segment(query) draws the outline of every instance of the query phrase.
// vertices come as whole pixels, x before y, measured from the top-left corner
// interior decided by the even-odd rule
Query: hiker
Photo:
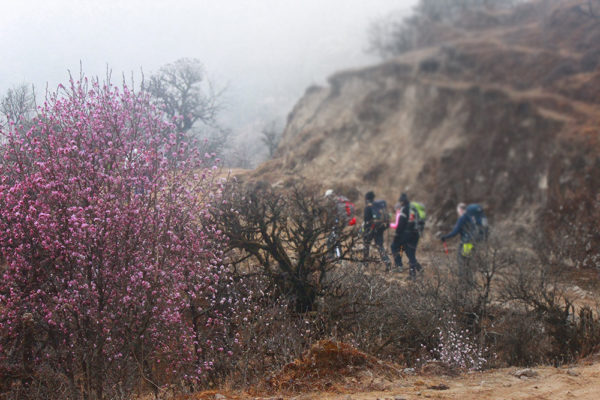
[[[363,250],[363,255],[365,262],[369,259],[370,244],[373,240],[379,253],[381,260],[386,265],[386,271],[391,270],[391,261],[385,250],[384,243],[384,231],[388,228],[389,218],[387,211],[387,206],[385,200],[375,200],[375,195],[373,191],[369,191],[365,195],[366,208],[364,209],[363,236],[364,245]]]
[[[341,250],[338,243],[339,232],[338,231],[340,222],[343,221],[343,225],[355,226],[356,222],[356,218],[354,214],[354,205],[347,197],[340,195],[336,195],[332,189],[328,189],[325,193],[325,197],[334,203],[335,207],[335,225],[328,238],[328,247],[331,247],[332,255],[335,259],[341,257]]]
[[[394,258],[395,266],[398,272],[402,272],[403,268],[402,259],[402,251],[406,252],[409,262],[409,280],[416,280],[416,273],[422,271],[422,267],[418,262],[416,258],[416,250],[420,236],[414,215],[410,209],[410,202],[406,194],[402,193],[396,206],[396,215],[395,222],[390,224],[390,228],[395,229],[395,235],[391,247],[392,254]]]
[[[488,233],[488,223],[481,206],[477,204],[472,204],[468,206],[464,203],[459,203],[457,207],[457,213],[459,217],[452,231],[449,233],[440,237],[443,242],[459,234],[460,234],[460,243],[458,248],[457,255],[459,270],[459,277],[465,280],[465,282],[470,284],[473,280],[472,273],[469,262],[475,252],[477,244],[487,239]]]
[[[342,195],[336,195],[332,189],[328,189],[325,193],[325,197],[335,202],[336,212],[336,223],[343,221],[347,222],[347,225],[352,226],[356,224],[355,210],[355,206],[348,198]]]

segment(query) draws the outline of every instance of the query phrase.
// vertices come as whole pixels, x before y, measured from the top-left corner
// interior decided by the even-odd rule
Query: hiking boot
[[[396,267],[395,267],[393,271],[398,273],[402,273],[404,271],[403,266],[398,266]]]

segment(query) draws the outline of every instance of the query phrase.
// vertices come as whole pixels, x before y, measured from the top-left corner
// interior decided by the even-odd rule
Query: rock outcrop
[[[512,228],[547,232],[550,239],[561,242],[564,231],[585,239],[576,244],[577,252],[570,255],[580,263],[600,266],[600,260],[583,247],[599,247],[600,241],[595,223],[600,217],[600,149],[598,124],[600,120],[600,21],[583,13],[586,1],[553,0],[524,3],[510,12],[476,12],[466,15],[456,25],[431,27],[438,39],[388,62],[368,68],[337,73],[329,79],[329,87],[310,87],[289,115],[287,126],[275,157],[252,172],[253,177],[281,183],[295,179],[311,179],[356,197],[371,189],[393,204],[403,190],[425,203],[436,220],[447,223],[454,218],[453,211],[457,201],[482,202],[497,225],[510,220]],[[577,227],[569,226],[575,220],[579,221]]]

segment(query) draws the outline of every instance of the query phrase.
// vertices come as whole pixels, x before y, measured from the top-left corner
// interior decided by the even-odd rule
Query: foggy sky
[[[338,70],[376,62],[375,57],[365,54],[367,26],[372,20],[395,11],[408,11],[417,0],[121,0],[1,0],[0,21],[0,94],[20,83],[34,83],[39,94],[44,92],[47,84],[50,91],[68,79],[67,69],[78,75],[80,61],[87,76],[104,76],[108,66],[112,71],[113,81],[119,82],[123,72],[129,77],[133,73],[139,80],[141,68],[147,77],[161,66],[183,57],[201,59],[211,79],[219,87],[226,87],[225,108],[221,116],[236,130],[254,129],[265,119],[275,116],[282,119],[309,85],[325,83],[326,77]]]

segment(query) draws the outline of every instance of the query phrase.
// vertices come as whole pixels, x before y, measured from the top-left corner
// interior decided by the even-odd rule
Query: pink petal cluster
[[[30,371],[44,365],[59,372],[77,386],[75,377],[84,376],[90,389],[101,397],[108,381],[121,382],[127,379],[124,370],[134,365],[160,364],[164,375],[198,377],[213,361],[201,355],[214,335],[219,342],[231,313],[222,304],[233,307],[222,294],[230,279],[222,261],[223,234],[208,223],[211,202],[218,201],[219,187],[214,177],[212,159],[203,157],[178,138],[178,132],[150,102],[146,95],[129,89],[82,79],[50,96],[40,109],[32,128],[24,135],[10,124],[2,132],[0,176],[0,252],[5,262],[0,269],[0,363],[18,363]],[[231,351],[218,342],[219,353]]]

